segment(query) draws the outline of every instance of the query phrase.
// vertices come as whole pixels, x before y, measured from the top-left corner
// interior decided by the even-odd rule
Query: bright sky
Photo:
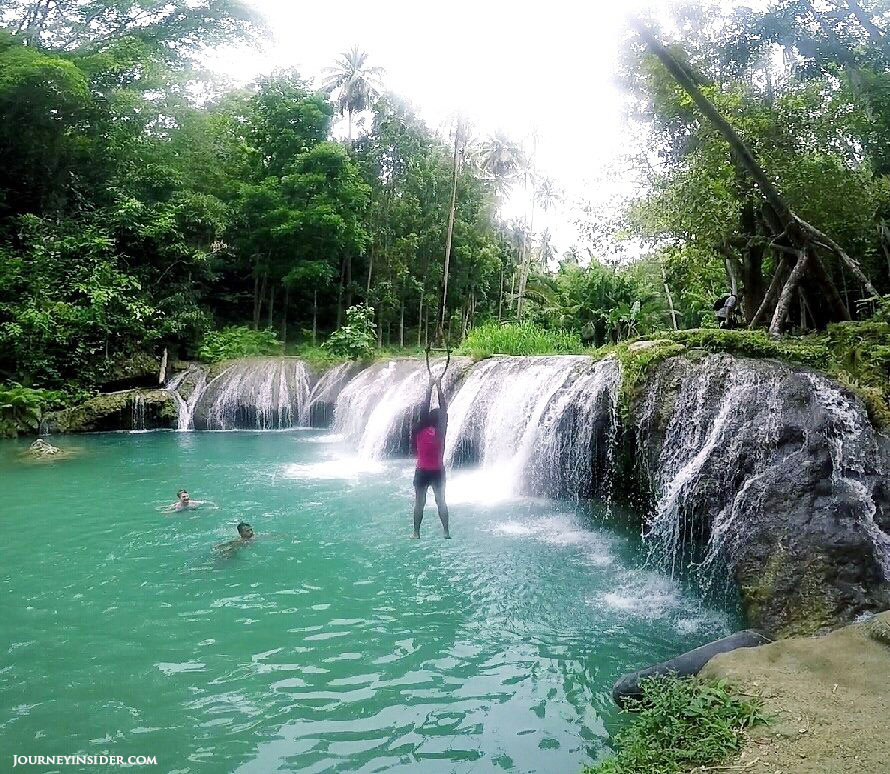
[[[550,227],[558,251],[574,243],[572,202],[580,197],[603,201],[619,193],[622,181],[609,178],[609,166],[628,146],[627,128],[623,123],[621,98],[614,77],[630,11],[637,9],[665,10],[676,0],[662,0],[511,2],[500,0],[453,0],[449,4],[400,0],[341,0],[333,5],[292,0],[246,0],[266,18],[274,36],[262,52],[227,52],[213,58],[210,66],[242,83],[278,67],[296,67],[302,76],[317,82],[324,68],[332,64],[339,53],[357,45],[369,53],[369,64],[385,68],[385,87],[410,101],[430,126],[439,129],[458,111],[472,123],[475,135],[484,137],[499,129],[530,149],[532,132],[537,134],[537,165],[540,172],[552,177],[567,201],[546,215],[536,215],[535,230]],[[505,217],[523,215],[528,205],[518,191],[505,206]]]

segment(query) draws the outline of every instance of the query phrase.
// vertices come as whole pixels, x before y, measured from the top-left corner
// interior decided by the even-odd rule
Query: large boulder
[[[175,428],[177,421],[177,407],[173,396],[166,390],[131,390],[99,395],[74,407],[47,415],[42,424],[43,431],[51,433],[78,433],[123,430],[145,430]]]
[[[890,492],[888,488],[888,443],[870,425],[864,407],[856,396],[824,377],[772,361],[713,355],[696,359],[681,356],[665,361],[651,374],[633,410],[640,459],[652,482],[655,505],[649,533],[665,561],[694,560],[709,580],[725,575],[725,567],[736,581],[750,624],[776,637],[817,633],[890,606],[886,578],[890,568]]]

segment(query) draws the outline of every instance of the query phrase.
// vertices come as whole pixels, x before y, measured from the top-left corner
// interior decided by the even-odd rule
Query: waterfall
[[[313,387],[306,403],[305,409],[301,417],[301,424],[313,427],[330,427],[333,422],[335,406],[338,397],[346,385],[361,368],[361,364],[354,362],[348,362],[337,365],[325,372]]]
[[[145,431],[145,398],[143,394],[137,392],[132,396],[131,405],[131,431]]]
[[[617,362],[612,359],[596,362],[586,357],[555,356],[551,357],[496,357],[476,364],[451,402],[446,447],[446,461],[453,466],[477,462],[482,468],[480,483],[535,495],[588,497],[595,494],[608,496],[617,430],[617,391],[620,371]]]
[[[191,366],[186,370],[176,375],[169,380],[165,388],[173,397],[177,406],[177,431],[187,431],[194,428],[194,412],[197,402],[203,394],[207,384],[207,374],[205,369],[197,366]],[[183,398],[181,391],[188,384],[188,392],[187,397]]]
[[[648,386],[637,419],[636,433],[643,464],[652,482],[655,500],[646,535],[651,557],[675,572],[691,562],[707,584],[723,574],[717,569],[721,562],[733,566],[737,557],[745,555],[747,542],[771,543],[777,517],[790,525],[807,524],[815,515],[811,487],[826,485],[850,504],[851,517],[870,538],[885,574],[890,573],[890,538],[879,527],[872,487],[881,477],[877,440],[862,408],[824,377],[799,373],[779,363],[712,355],[698,362],[680,361],[672,367],[660,370]],[[704,553],[694,557],[693,547],[704,544]]]
[[[777,407],[763,396],[775,397],[779,390],[770,381],[771,371],[763,372],[757,368],[739,368],[737,362],[727,356],[715,356],[683,376],[657,462],[646,465],[655,490],[655,507],[649,521],[647,536],[651,554],[670,566],[672,573],[692,558],[691,553],[699,535],[693,534],[694,524],[710,524],[710,539],[706,564],[714,563],[724,548],[724,540],[743,503],[756,487],[756,475],[746,479],[744,471],[739,470],[740,442],[749,440],[749,432],[756,436],[754,447],[762,452],[760,462],[774,442]],[[649,387],[638,421],[638,446],[642,449],[655,417],[657,405],[670,388],[657,378]],[[751,425],[750,416],[752,405],[766,408],[763,421]],[[723,504],[720,493],[737,493],[733,501]],[[714,515],[701,510],[721,504]]]
[[[387,455],[406,455],[409,451],[411,426],[418,417],[428,384],[428,375],[425,362],[414,359],[397,359],[371,365],[349,381],[338,395],[334,410],[334,430],[356,445],[359,455],[372,458]],[[443,385],[447,392],[452,391],[467,360],[455,360],[450,367]],[[441,375],[446,361],[438,357],[431,364],[433,376]]]
[[[832,463],[832,482],[834,486],[847,493],[862,506],[861,519],[864,528],[872,539],[885,579],[890,580],[890,536],[880,528],[876,520],[877,508],[872,489],[865,483],[875,476],[874,463],[879,457],[879,452],[874,434],[863,412],[839,389],[824,378],[813,374],[806,374],[807,378],[812,386],[817,401],[830,417],[830,424],[827,435],[830,445]]]
[[[299,426],[310,395],[310,373],[304,361],[293,358],[266,358],[235,361],[209,382],[203,390],[193,391],[194,401],[186,416],[195,429],[216,430],[241,429],[274,430]]]

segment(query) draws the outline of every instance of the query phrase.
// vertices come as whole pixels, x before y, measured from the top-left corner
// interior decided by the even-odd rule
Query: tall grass
[[[549,330],[541,328],[531,322],[501,324],[488,323],[472,330],[458,352],[480,359],[496,354],[525,356],[530,355],[563,354],[576,354],[582,352],[583,346],[578,334],[562,330]]]

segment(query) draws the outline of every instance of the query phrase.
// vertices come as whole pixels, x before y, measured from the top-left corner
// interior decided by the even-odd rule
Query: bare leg
[[[433,484],[433,489],[439,516],[443,527],[445,539],[450,539],[449,526],[449,515],[447,505],[445,501],[444,484],[443,480],[438,484]]]
[[[427,487],[415,486],[415,501],[413,518],[414,524],[414,530],[412,538],[416,539],[420,537],[420,528],[423,516],[423,510],[426,503]]]

